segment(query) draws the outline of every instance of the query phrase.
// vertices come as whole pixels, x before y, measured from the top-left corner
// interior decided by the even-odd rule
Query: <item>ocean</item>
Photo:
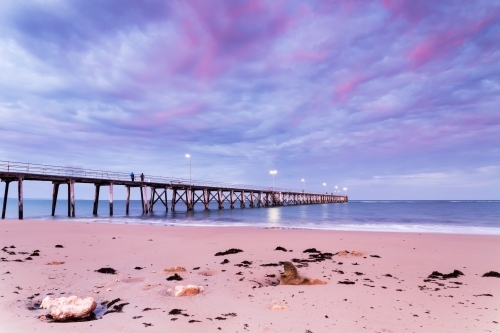
[[[229,204],[225,203],[225,209],[219,210],[216,203],[211,203],[209,211],[205,211],[203,204],[197,204],[194,211],[186,212],[184,204],[178,203],[175,212],[170,211],[166,212],[165,208],[160,202],[155,205],[153,213],[143,215],[140,200],[131,200],[129,216],[125,216],[125,200],[114,200],[114,217],[109,217],[109,202],[104,200],[99,202],[98,216],[92,216],[93,200],[77,200],[75,204],[76,208],[76,218],[70,218],[76,222],[165,225],[196,226],[252,226],[274,228],[296,228],[338,230],[398,232],[421,232],[500,235],[500,201],[405,201],[387,200],[373,201],[367,200],[351,201],[347,203],[305,205],[259,208],[239,208],[239,202],[234,209],[230,209]],[[51,199],[24,199],[24,218],[40,220],[67,220],[67,200],[58,200],[55,218],[50,216],[51,206]],[[17,199],[8,199],[6,219],[17,219]]]

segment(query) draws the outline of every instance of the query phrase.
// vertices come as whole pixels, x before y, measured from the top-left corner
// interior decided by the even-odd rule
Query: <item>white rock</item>
[[[203,291],[204,290],[203,286],[188,285],[184,286],[180,285],[175,287],[174,294],[175,297],[186,296],[192,296],[197,294]]]
[[[40,308],[46,309],[50,309],[50,314],[54,320],[59,321],[65,321],[70,319],[83,318],[88,317],[95,309],[98,303],[91,297],[83,298],[79,298],[74,295],[73,296],[56,298],[53,299],[48,296],[43,299]]]

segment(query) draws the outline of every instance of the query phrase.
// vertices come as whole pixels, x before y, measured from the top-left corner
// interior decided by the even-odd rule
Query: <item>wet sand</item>
[[[500,271],[500,237],[494,236],[403,233],[392,233],[267,229],[244,227],[170,227],[79,223],[58,221],[8,221],[0,221],[0,257],[5,258],[0,263],[0,331],[5,332],[248,332],[500,332],[500,278],[481,276],[487,271]],[[127,303],[120,312],[109,313],[96,321],[59,323],[41,321],[38,317],[46,314],[47,310],[28,310],[48,294],[54,297],[77,295],[81,297],[93,296],[99,303],[120,298],[119,304]],[[277,285],[283,266],[260,266],[293,260],[301,275],[327,282],[323,285]],[[205,291],[195,296],[173,297],[170,290],[181,284],[202,285]],[[428,277],[434,270],[447,274],[459,269],[463,274],[452,278]],[[183,281],[166,280],[175,274],[163,269],[178,266],[184,267],[186,271],[177,272]],[[115,269],[117,274],[104,274],[95,271],[107,267]],[[214,256],[232,248],[242,249],[239,253]],[[184,310],[177,314],[168,314],[174,309]],[[279,245],[288,251],[275,250]],[[319,252],[303,250],[314,248]],[[53,262],[64,264],[47,265]]]

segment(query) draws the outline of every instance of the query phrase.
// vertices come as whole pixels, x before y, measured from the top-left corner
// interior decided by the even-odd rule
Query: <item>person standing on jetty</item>
[[[144,175],[145,174],[141,173],[140,178],[141,178],[141,182],[144,182]]]
[[[131,181],[134,181],[135,179],[135,177],[134,172],[132,172],[130,173]]]

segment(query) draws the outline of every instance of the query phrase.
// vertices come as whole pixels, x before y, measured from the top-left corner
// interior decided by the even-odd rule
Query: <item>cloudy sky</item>
[[[189,178],[188,152],[193,156],[193,178],[271,186],[270,169],[277,169],[276,186],[302,189],[301,178],[306,179],[306,189],[321,190],[325,181],[331,192],[334,186],[347,187],[352,199],[500,199],[500,5],[498,1],[318,1],[231,1],[41,0],[35,1],[9,0],[0,2],[0,159]],[[31,197],[51,195],[40,188],[24,195]]]

